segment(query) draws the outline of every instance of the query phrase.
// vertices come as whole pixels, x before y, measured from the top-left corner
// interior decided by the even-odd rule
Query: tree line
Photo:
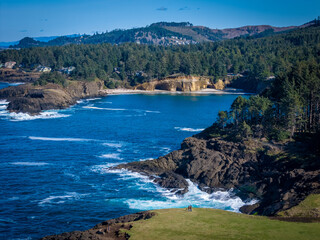
[[[270,140],[281,141],[288,139],[292,139],[298,134],[310,134],[314,139],[313,145],[316,153],[320,154],[320,121],[320,64],[311,60],[297,63],[287,71],[279,75],[273,83],[271,88],[259,95],[252,96],[248,99],[240,96],[233,102],[229,111],[220,111],[218,115],[216,123],[212,127],[214,133],[219,134],[227,134],[234,140],[240,140],[251,137],[258,138],[266,138]]]
[[[75,80],[89,80],[99,79],[108,82],[119,82],[123,85],[134,85],[155,79],[160,79],[176,73],[190,75],[210,76],[213,81],[230,73],[244,73],[247,77],[260,81],[265,81],[266,77],[273,75],[278,75],[292,67],[297,62],[308,60],[319,62],[320,43],[320,27],[307,27],[309,28],[295,30],[287,33],[257,39],[241,38],[212,43],[193,44],[184,46],[173,46],[169,47],[128,43],[117,45],[105,44],[84,44],[80,45],[72,44],[64,46],[38,47],[16,50],[6,50],[0,52],[0,62],[15,61],[25,69],[30,71],[40,64],[52,68],[55,72],[63,67],[76,66],[75,70],[71,73],[70,77]]]

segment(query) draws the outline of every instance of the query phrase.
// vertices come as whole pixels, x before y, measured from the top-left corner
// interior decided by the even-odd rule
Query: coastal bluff
[[[35,86],[31,84],[26,84],[17,86],[13,86],[6,88],[0,90],[0,99],[5,99],[9,102],[7,110],[11,112],[19,112],[33,114],[38,114],[44,110],[59,109],[63,109],[75,104],[76,104],[77,100],[84,98],[105,96],[107,94],[102,91],[104,86],[102,81],[85,82],[79,81],[74,81],[69,83],[66,87],[56,84],[48,84],[44,86]]]
[[[233,189],[233,193],[238,196],[244,201],[252,199],[258,200],[257,204],[244,206],[239,210],[244,213],[272,216],[281,211],[289,209],[298,204],[311,194],[316,194],[320,193],[320,168],[318,163],[310,163],[297,160],[294,157],[290,158],[282,159],[278,156],[288,155],[294,149],[301,152],[307,151],[301,143],[275,144],[257,139],[253,139],[240,142],[227,141],[221,137],[211,137],[209,128],[203,132],[192,137],[187,138],[181,143],[181,148],[157,159],[121,164],[115,167],[117,169],[125,169],[143,174],[148,176],[156,183],[163,187],[182,195],[188,192],[188,179],[197,184],[202,191],[211,192],[219,190],[228,190]]]
[[[293,239],[317,239],[320,233],[319,222],[315,220],[307,223],[296,221],[291,222],[287,221],[278,221],[279,219],[257,216],[251,216],[217,209],[199,208],[193,208],[192,211],[188,211],[184,208],[166,209],[155,210],[128,215],[115,219],[105,221],[88,230],[68,232],[60,234],[47,236],[40,240],[123,240],[127,239],[134,240],[152,239],[163,240],[186,240],[209,239],[246,239],[250,240],[257,239],[265,240],[276,239],[282,240]]]

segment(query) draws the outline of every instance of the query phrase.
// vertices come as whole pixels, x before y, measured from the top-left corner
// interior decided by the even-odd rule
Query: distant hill
[[[263,37],[299,28],[303,28],[314,24],[315,20],[300,26],[276,27],[267,25],[247,26],[237,28],[217,29],[212,29],[202,26],[195,26],[188,22],[174,23],[176,22],[158,22],[145,27],[129,29],[128,30],[116,29],[110,32],[101,33],[97,33],[93,35],[74,35],[55,37],[52,39],[44,41],[38,38],[33,38],[27,37],[20,40],[18,44],[10,46],[12,48],[23,48],[43,46],[60,46],[70,44],[95,44],[102,43],[121,44],[127,42],[135,42],[140,44],[159,45],[167,46],[174,45],[185,45],[204,42],[211,42],[240,37]]]

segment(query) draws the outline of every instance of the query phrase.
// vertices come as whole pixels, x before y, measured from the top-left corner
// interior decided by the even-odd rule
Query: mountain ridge
[[[44,41],[36,40],[37,38],[26,37],[20,40],[18,44],[10,46],[10,48],[23,48],[49,46],[60,46],[70,44],[95,44],[102,43],[121,44],[127,42],[134,42],[139,44],[160,45],[166,46],[175,45],[185,45],[206,42],[212,42],[241,37],[262,37],[267,35],[271,35],[300,28],[304,28],[316,23],[312,21],[305,24],[298,26],[276,27],[268,25],[251,25],[233,28],[217,29],[213,29],[203,26],[195,26],[189,22],[160,22],[154,23],[145,27],[135,28],[123,30],[124,29],[116,29],[109,32],[101,33],[96,33],[92,35],[87,35],[73,36],[69,35],[65,36],[57,37],[48,41]]]

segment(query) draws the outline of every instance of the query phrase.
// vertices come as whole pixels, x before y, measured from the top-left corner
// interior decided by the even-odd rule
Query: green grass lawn
[[[275,220],[271,220],[266,217],[247,215],[213,209],[194,208],[192,212],[188,212],[184,209],[171,209],[155,210],[156,215],[150,219],[133,222],[133,228],[127,231],[130,235],[130,240],[166,240],[171,239],[178,240],[183,239],[187,240],[204,239],[250,239],[259,240],[268,239],[279,240],[283,239],[294,240],[304,240],[309,239],[315,240],[320,239],[320,223],[305,223],[287,222]]]
[[[281,212],[278,214],[279,216],[288,217],[312,217],[319,216],[320,214],[320,194],[311,194],[303,201],[298,205],[288,210]]]

